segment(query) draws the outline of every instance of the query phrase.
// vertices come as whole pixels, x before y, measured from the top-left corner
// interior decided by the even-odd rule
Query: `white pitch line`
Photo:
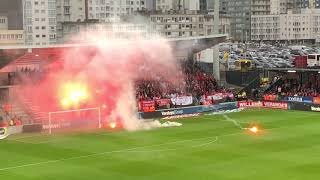
[[[176,141],[167,143],[158,144],[147,146],[143,146],[132,148],[125,149],[119,150],[109,151],[98,153],[73,157],[68,158],[64,158],[55,160],[46,161],[35,163],[26,164],[17,166],[13,166],[4,168],[0,168],[0,171],[15,169],[26,167],[41,165],[46,164],[55,163],[69,160],[86,158],[96,156],[108,154],[126,152],[130,152],[130,150],[133,150],[141,148],[145,148],[161,146],[171,144],[182,142],[192,141],[204,139],[209,139],[215,137],[224,137],[242,134],[245,134],[242,132],[237,132],[239,133],[234,133],[226,134],[218,136],[208,137],[193,139]],[[280,129],[284,127],[278,127],[276,128],[271,128],[265,130],[269,130]]]
[[[171,149],[167,149],[153,150],[142,150],[138,151],[140,150],[136,151],[138,150],[130,151],[132,150],[128,151],[124,151],[127,152],[134,152],[132,153],[142,152],[146,153],[147,152],[162,152],[169,151],[173,151],[181,149],[182,148],[169,148]],[[218,141],[218,136],[216,136],[214,140],[198,145],[191,146],[191,148],[197,148],[207,146],[214,143]]]
[[[213,138],[211,137],[206,137],[204,138],[199,138],[195,139],[183,140],[171,142],[159,144],[156,144],[147,146],[143,146],[131,148],[119,150],[109,151],[98,153],[91,154],[87,155],[77,156],[68,158],[64,158],[55,160],[46,161],[35,163],[26,164],[17,166],[13,166],[4,168],[0,168],[0,171],[2,171],[14,169],[20,168],[33,166],[47,164],[53,163],[60,162],[68,160],[80,159],[85,158],[102,155],[114,153],[128,152],[132,152],[132,150],[143,148],[147,148],[161,146],[166,145],[179,143],[184,142],[193,141],[197,140]],[[215,137],[217,137],[216,135]],[[216,139],[215,141],[217,141]],[[212,141],[211,143],[213,143]]]

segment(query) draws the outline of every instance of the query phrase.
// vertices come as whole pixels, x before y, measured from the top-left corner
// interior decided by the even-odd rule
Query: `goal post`
[[[48,114],[48,126],[44,129],[48,129],[49,134],[52,134],[53,129],[57,129],[88,128],[100,128],[102,127],[101,118],[101,110],[100,106],[95,108],[88,108],[69,110],[50,112]]]

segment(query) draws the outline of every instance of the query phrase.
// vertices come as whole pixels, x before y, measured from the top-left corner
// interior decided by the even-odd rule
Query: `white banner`
[[[175,105],[182,106],[191,105],[193,103],[193,99],[192,96],[179,96],[181,97],[177,97],[171,98],[172,103]]]
[[[218,93],[213,95],[207,96],[207,100],[213,100],[211,99],[216,100],[221,100],[226,98],[229,97],[232,99],[234,98],[233,94],[231,93]]]

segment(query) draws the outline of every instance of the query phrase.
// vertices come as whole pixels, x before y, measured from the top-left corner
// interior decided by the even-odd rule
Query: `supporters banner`
[[[170,105],[171,101],[170,99],[158,99],[160,100],[156,100],[156,104],[160,107],[162,107]]]
[[[147,112],[151,112],[155,111],[155,101],[140,101],[140,108],[139,106],[140,111]]]
[[[287,101],[294,102],[301,102],[312,103],[314,99],[312,98],[314,97],[309,97],[295,96],[288,96],[290,97],[285,97],[286,102]]]
[[[277,95],[264,95],[264,100],[267,101],[276,101],[277,99]]]
[[[284,102],[271,102],[261,101],[255,102],[251,101],[247,101],[245,102],[238,102],[238,107],[241,108],[264,108],[279,109],[283,109],[287,110],[288,108],[288,103]]]
[[[191,96],[177,96],[179,97],[171,98],[171,100],[174,105],[180,106],[184,106],[191,105],[193,102],[193,97]]]
[[[7,127],[0,127],[0,139],[6,139],[4,138],[8,137],[9,134],[8,131]]]
[[[231,93],[218,93],[211,95],[207,96],[207,97],[206,99],[210,101],[211,100],[213,99],[214,101],[226,99],[228,97],[232,99],[234,98],[234,95]]]

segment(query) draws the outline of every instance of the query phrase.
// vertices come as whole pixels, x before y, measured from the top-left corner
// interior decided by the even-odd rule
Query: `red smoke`
[[[148,79],[156,79],[160,77],[174,84],[180,84],[181,76],[180,69],[173,55],[171,47],[168,42],[162,39],[156,39],[154,40],[128,41],[120,41],[112,40],[101,42],[95,42],[95,44],[89,46],[79,47],[65,48],[58,59],[60,61],[55,61],[47,66],[49,70],[38,84],[25,86],[21,88],[24,92],[24,97],[40,108],[41,111],[46,112],[61,110],[61,87],[67,83],[80,83],[84,84],[88,87],[89,97],[86,101],[74,108],[85,108],[106,106],[104,114],[109,119],[121,119],[125,127],[130,130],[139,129],[136,120],[136,107],[134,83],[141,78]]]

